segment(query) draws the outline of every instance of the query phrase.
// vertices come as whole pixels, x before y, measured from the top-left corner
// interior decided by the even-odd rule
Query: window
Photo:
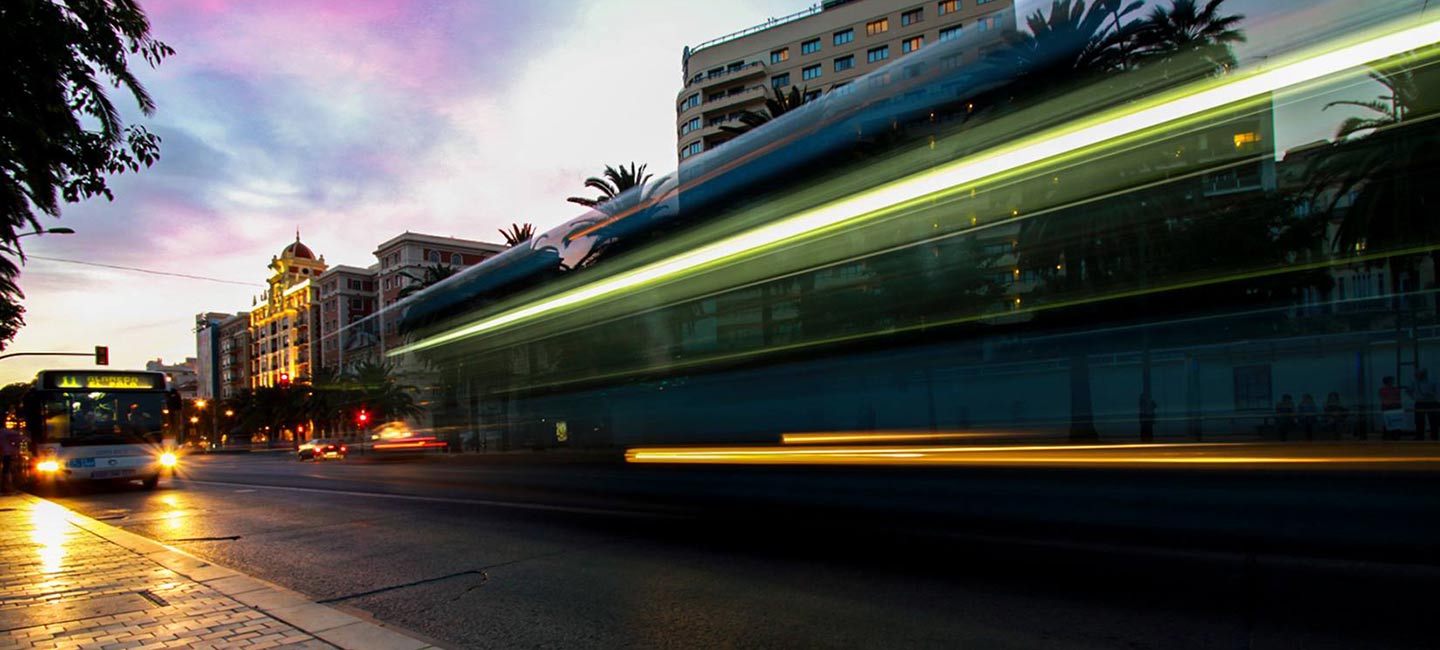
[[[849,69],[854,67],[855,63],[853,55],[847,55],[847,56],[836,58],[834,61],[834,70],[837,72]]]
[[[802,69],[802,80],[808,80],[820,78],[822,71],[821,65],[817,64],[815,65],[808,66]]]
[[[801,47],[801,51],[802,55],[812,54],[820,51],[821,48],[820,39],[817,38],[802,42]]]
[[[706,76],[708,78],[715,78],[721,76],[724,72],[724,68],[720,68],[716,67],[707,71]]]
[[[962,64],[962,54],[954,54],[952,55],[947,55],[940,60],[940,68],[943,72],[960,68]]]
[[[728,72],[735,72],[741,70],[745,67],[745,63],[742,61],[737,61],[731,63],[727,65],[726,70]]]
[[[888,31],[888,17],[866,23],[866,30],[867,36],[873,36],[884,33]]]
[[[939,42],[947,42],[958,38],[961,36],[962,30],[960,24],[952,27],[941,29],[939,32]]]
[[[775,64],[787,61],[789,57],[789,51],[787,47],[770,52],[770,63]]]
[[[838,46],[853,41],[854,36],[853,29],[846,29],[833,33],[833,45]]]
[[[902,42],[902,53],[908,53],[918,51],[923,45],[924,40],[923,35],[910,38]]]
[[[906,26],[923,21],[923,7],[901,13],[901,22],[902,26]]]
[[[1234,383],[1235,410],[1268,410],[1272,408],[1273,404],[1271,369],[1269,365],[1236,367],[1233,371]]]
[[[1000,15],[998,14],[993,15],[982,18],[977,21],[977,28],[981,31],[991,31],[999,28],[1000,24]]]
[[[976,4],[979,5],[987,4],[993,1],[994,0],[976,0]]]
[[[452,253],[450,256],[450,264],[453,266],[459,266],[463,265],[463,258],[460,254],[456,253]]]
[[[887,59],[889,55],[887,45],[867,50],[867,62],[872,63],[878,62]]]
[[[707,123],[706,121],[707,126],[717,126],[725,122],[726,118],[723,116],[716,116],[714,117],[708,118]]]
[[[790,85],[790,77],[789,73],[782,73],[784,74],[777,75],[771,78],[771,85],[775,88],[781,88]]]
[[[698,106],[700,103],[700,95],[696,92],[685,99],[681,107],[681,111]]]
[[[821,95],[822,91],[820,90],[813,90],[805,92],[804,97],[805,101],[808,102],[818,99]]]
[[[701,118],[697,116],[691,119],[684,124],[681,129],[680,134],[683,135],[700,128],[701,124]]]
[[[713,102],[723,100],[726,94],[722,91],[718,91],[709,94],[707,98],[707,102]]]
[[[960,3],[959,0],[943,0],[937,4],[937,14],[943,16],[958,11],[960,7]]]
[[[428,252],[427,259],[429,262],[438,264],[441,260],[441,252],[432,250]]]
[[[682,159],[699,153],[704,150],[702,142],[695,142],[682,149],[681,154]]]

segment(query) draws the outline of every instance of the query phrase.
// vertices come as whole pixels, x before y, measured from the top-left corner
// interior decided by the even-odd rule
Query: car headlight
[[[36,464],[37,470],[41,472],[55,472],[59,471],[59,463],[54,460],[43,460]]]
[[[161,466],[167,468],[172,468],[176,466],[178,462],[177,456],[171,452],[165,452],[160,455],[158,461]]]

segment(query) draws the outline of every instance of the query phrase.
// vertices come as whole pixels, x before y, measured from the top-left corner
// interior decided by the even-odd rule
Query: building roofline
[[[505,245],[475,240],[464,239],[453,237],[439,236],[407,231],[379,244],[373,254],[378,256],[386,249],[406,241],[447,245],[458,247],[463,247],[497,253],[506,249]]]
[[[335,265],[330,267],[317,277],[322,279],[335,274],[344,273],[367,276],[374,275],[373,270],[349,265]]]
[[[687,62],[689,57],[701,50],[735,40],[785,24],[806,18],[820,13],[824,10],[826,3],[817,3],[806,9],[780,18],[772,18],[763,23],[709,40],[685,49],[683,59]]]

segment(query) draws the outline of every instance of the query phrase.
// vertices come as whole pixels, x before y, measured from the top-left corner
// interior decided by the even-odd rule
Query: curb
[[[65,511],[67,521],[79,528],[137,554],[185,578],[203,585],[222,595],[344,650],[448,650],[449,646],[419,634],[380,622],[352,608],[341,609],[315,602],[303,594],[213,563],[180,550],[80,514],[55,502],[22,492],[18,497],[33,502],[42,502]]]

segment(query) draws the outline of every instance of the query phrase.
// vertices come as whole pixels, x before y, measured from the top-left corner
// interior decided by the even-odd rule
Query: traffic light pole
[[[104,346],[96,346],[93,353],[65,352],[26,352],[12,353],[0,355],[0,360],[16,357],[27,356],[66,356],[93,357],[96,365],[108,365],[108,347]]]

